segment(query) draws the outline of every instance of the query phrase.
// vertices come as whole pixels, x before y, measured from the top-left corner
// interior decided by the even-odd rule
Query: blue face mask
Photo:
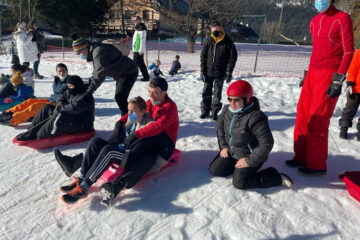
[[[79,55],[81,59],[87,60],[87,56],[81,53],[79,54],[81,55]]]
[[[228,108],[231,112],[235,114],[243,111],[243,108],[237,109],[239,110],[234,110],[229,106]]]
[[[129,120],[132,122],[134,122],[138,120],[138,116],[134,111],[133,113],[129,113],[128,116]]]
[[[326,11],[330,6],[330,4],[328,0],[317,0],[315,3],[315,8],[316,8],[318,12],[322,13]]]
[[[152,100],[152,104],[155,105],[160,105],[161,103],[161,101],[155,101],[153,102]]]

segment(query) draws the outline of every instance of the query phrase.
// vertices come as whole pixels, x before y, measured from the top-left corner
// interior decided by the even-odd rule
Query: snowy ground
[[[127,190],[118,196],[113,206],[107,209],[99,204],[99,183],[92,187],[87,198],[74,205],[65,205],[60,199],[59,186],[69,183],[72,179],[66,177],[54,159],[52,149],[44,150],[39,152],[28,148],[15,146],[10,142],[14,136],[25,130],[27,123],[15,128],[0,126],[3,139],[0,143],[0,202],[0,239],[180,239],[359,239],[360,203],[349,196],[344,185],[337,177],[339,173],[345,170],[360,170],[360,163],[358,149],[359,144],[355,139],[355,128],[350,130],[350,140],[346,141],[338,138],[339,131],[337,123],[345,102],[344,95],[340,98],[330,125],[328,172],[326,176],[307,178],[298,175],[296,170],[284,166],[283,161],[292,157],[292,141],[293,129],[296,113],[296,106],[300,90],[297,86],[299,78],[282,77],[246,76],[235,75],[251,82],[264,112],[268,115],[275,140],[275,145],[265,166],[273,166],[291,176],[296,184],[292,190],[280,187],[242,191],[234,189],[230,178],[211,177],[207,167],[218,151],[216,136],[216,123],[210,119],[202,120],[198,118],[201,98],[202,83],[198,79],[198,72],[187,68],[183,73],[172,78],[167,76],[169,84],[169,94],[178,105],[180,120],[180,126],[177,146],[182,152],[181,160],[177,165],[141,182],[133,189]],[[96,115],[95,126],[98,136],[106,137],[110,134],[115,122],[120,116],[114,98],[115,82],[108,78],[95,93],[96,105]],[[40,66],[40,73],[47,77],[36,81],[35,94],[39,97],[49,96],[57,61],[61,61],[60,56],[50,52],[45,54]],[[91,75],[92,66],[81,61],[71,53],[67,53],[73,59],[67,62],[70,74],[77,74],[86,79]],[[147,83],[136,82],[130,97],[139,95],[147,99]],[[61,150],[70,155],[84,151],[86,143],[60,147]],[[10,57],[0,56],[0,73],[9,73]],[[176,54],[172,51],[168,56]]]

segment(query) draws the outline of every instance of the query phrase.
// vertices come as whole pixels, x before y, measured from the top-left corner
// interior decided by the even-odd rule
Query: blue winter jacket
[[[54,80],[52,88],[54,93],[50,95],[49,100],[51,102],[56,103],[57,99],[68,89],[67,82],[69,78],[70,75],[68,75],[62,82],[58,76],[56,76],[55,75]]]
[[[148,68],[150,70],[152,70],[155,76],[159,76],[160,74],[163,75],[161,71],[159,66],[155,66],[157,65],[153,62]]]
[[[10,97],[10,102],[17,101],[23,101],[34,96],[34,91],[32,87],[28,85],[24,84],[21,84],[18,89],[16,93],[9,97],[8,98],[0,99],[0,104],[8,104],[6,103]]]
[[[175,60],[172,62],[171,71],[175,71],[176,73],[180,68],[181,70],[181,65],[179,61],[180,60]]]

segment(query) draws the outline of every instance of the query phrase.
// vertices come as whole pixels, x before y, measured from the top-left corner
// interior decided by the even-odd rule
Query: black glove
[[[134,143],[137,139],[137,138],[135,134],[132,134],[130,135],[126,138],[124,143],[125,143],[126,150],[127,148],[128,150],[132,143]]]
[[[205,76],[203,73],[200,73],[200,80],[204,82],[205,82],[206,77]]]
[[[109,140],[110,142],[115,143],[122,143],[124,142],[125,132],[124,127],[124,123],[120,120],[116,122],[115,127],[112,134],[111,138]]]
[[[340,96],[342,87],[342,83],[345,81],[346,77],[345,75],[337,73],[334,73],[333,77],[333,81],[329,87],[326,92],[328,94],[328,98],[335,98]]]
[[[62,106],[60,103],[58,106],[57,104],[54,110],[54,114],[56,111],[57,113],[61,113],[61,110]]]
[[[232,78],[233,78],[231,73],[226,73],[226,83],[227,83],[231,82]]]
[[[350,81],[346,81],[347,87],[346,85],[345,94],[348,95],[349,93],[349,97],[352,98],[353,98],[353,93],[352,88],[355,83]]]
[[[304,81],[306,77],[306,75],[308,71],[306,70],[304,70],[304,75],[303,79],[299,82],[299,87],[302,87],[304,83]]]

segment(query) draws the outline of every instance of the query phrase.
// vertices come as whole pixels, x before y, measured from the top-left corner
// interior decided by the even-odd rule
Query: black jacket
[[[219,78],[223,78],[227,73],[232,74],[237,60],[237,51],[233,41],[225,34],[224,39],[217,43],[215,43],[215,40],[210,36],[204,43],[201,53],[201,71],[204,76]]]
[[[258,104],[256,104],[257,99],[255,99],[253,106],[241,113],[234,114],[228,109],[229,105],[225,105],[218,120],[217,135],[220,149],[229,148],[231,156],[237,159],[246,157],[246,161],[250,167],[260,166],[268,159],[268,155],[271,151],[274,143],[274,140],[269,126],[267,117],[260,109]]]
[[[89,80],[89,86],[87,92],[93,93],[102,83],[105,80],[106,76],[112,77],[116,80],[138,72],[138,68],[135,62],[128,57],[122,55],[120,51],[113,46],[109,44],[95,44],[91,43],[89,47],[89,53],[87,59],[89,61],[93,61],[93,72],[92,76]]]
[[[64,113],[72,115],[84,125],[83,128],[91,130],[93,129],[95,106],[94,100],[92,95],[85,92],[80,94],[74,95],[70,94],[68,89],[64,94],[59,97],[56,103],[56,111],[60,113]]]

